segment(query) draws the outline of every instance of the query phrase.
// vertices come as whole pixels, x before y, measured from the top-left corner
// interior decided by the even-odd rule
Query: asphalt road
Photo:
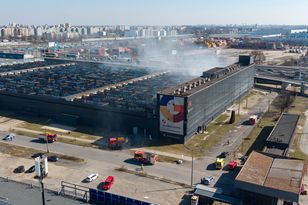
[[[29,185],[24,184],[11,181],[7,182],[4,180],[0,178],[0,204],[2,204],[7,205],[5,204],[14,205],[41,205],[42,203],[41,193],[39,188],[35,187],[30,189]],[[70,205],[83,204],[87,204],[80,201],[75,200],[56,195],[52,192],[46,190],[45,193],[46,204],[51,205]]]
[[[123,165],[132,169],[140,168],[140,164],[133,164],[132,155],[127,150],[117,151],[109,151],[74,145],[56,142],[49,144],[49,152],[60,153],[66,155],[75,156],[83,158],[87,161],[86,166],[95,167],[103,172],[107,172]],[[213,151],[209,155],[200,160],[194,160],[194,183],[198,183],[201,177],[204,177],[212,175],[218,179],[222,173],[225,173],[225,171],[209,169],[209,165],[213,163],[216,157],[220,152],[225,151],[233,152],[240,143],[242,139],[248,135],[252,128],[252,126],[239,126],[230,133],[225,140],[229,139],[231,143],[227,145],[223,142],[213,148]],[[169,163],[158,163],[152,166],[145,166],[144,168],[147,173],[159,177],[164,177],[179,182],[190,184],[191,176],[191,164],[188,162],[180,165]],[[17,135],[12,142],[5,142],[21,146],[28,147],[43,151],[46,151],[46,144],[39,143],[33,138]],[[273,100],[276,95],[272,93],[264,97],[261,102],[252,109],[251,113],[253,114],[266,111],[269,100]]]
[[[109,151],[74,145],[57,142],[53,142],[55,143],[49,144],[49,148],[50,152],[59,153],[66,155],[75,156],[83,158],[87,160],[87,164],[91,163],[95,163],[97,167],[101,170],[107,169],[119,167],[123,165],[133,169],[140,168],[140,165],[134,164],[130,157],[131,155],[128,151],[124,150],[120,151]],[[158,163],[152,166],[145,166],[145,171],[150,174],[160,177],[165,177],[176,181],[185,183],[190,184],[190,168],[189,164],[185,165],[179,165],[168,163]],[[36,142],[33,138],[25,136],[17,135],[16,136],[13,141],[9,142],[4,141],[4,142],[25,147],[30,147],[42,151],[46,151],[46,144]],[[194,173],[199,180],[201,176],[204,176],[204,173],[197,169]]]
[[[263,115],[268,109],[268,105],[274,100],[277,95],[276,93],[268,93],[270,94],[265,95],[261,101],[256,105],[244,116],[242,118],[238,126],[229,133],[220,144],[215,145],[208,154],[208,157],[215,157],[218,155],[223,151],[227,151],[231,153],[232,152],[236,150],[241,143],[243,139],[249,135],[253,128],[253,126],[249,125],[242,125],[244,121],[245,121],[252,115]]]

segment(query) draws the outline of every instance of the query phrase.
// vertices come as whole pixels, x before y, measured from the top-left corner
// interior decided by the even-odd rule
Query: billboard
[[[163,132],[175,134],[179,135],[183,135],[184,129],[183,130],[184,120],[184,98],[180,97],[162,95],[161,94],[159,103],[160,107],[160,131]]]

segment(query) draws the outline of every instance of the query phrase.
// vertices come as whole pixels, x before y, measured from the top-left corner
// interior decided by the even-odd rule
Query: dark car
[[[6,135],[3,139],[3,140],[8,141],[12,141],[15,137],[15,135],[13,134],[10,134]]]
[[[49,162],[57,162],[59,159],[59,157],[55,156],[48,156],[47,159]]]
[[[225,157],[229,156],[229,152],[222,152],[221,154],[216,157],[219,158],[227,158]]]
[[[45,153],[36,153],[31,156],[33,158],[37,158],[38,157],[43,158],[44,154]]]
[[[14,169],[14,173],[21,173],[25,172],[25,168],[22,164],[21,166],[18,166],[18,167]]]
[[[27,173],[33,173],[35,170],[35,165],[31,166],[26,172]]]

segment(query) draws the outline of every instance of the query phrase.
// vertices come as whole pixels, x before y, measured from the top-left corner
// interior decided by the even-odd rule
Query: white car
[[[208,176],[210,177],[203,178],[201,181],[201,183],[207,185],[209,185],[216,179],[212,176]]]
[[[8,141],[12,141],[15,136],[15,135],[11,133],[6,135],[5,135],[3,139],[4,140]]]
[[[86,177],[85,180],[87,182],[91,182],[96,179],[98,178],[98,173],[94,173],[96,174],[92,174]]]

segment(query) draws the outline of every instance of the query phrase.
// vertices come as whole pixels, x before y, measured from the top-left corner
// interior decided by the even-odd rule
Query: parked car
[[[209,185],[216,179],[212,176],[208,176],[210,177],[203,178],[201,179],[201,183],[207,185]]]
[[[4,136],[3,140],[10,141],[12,141],[15,137],[15,135],[11,133],[9,134],[8,134],[5,136]]]
[[[227,158],[225,157],[229,156],[229,152],[223,151],[225,152],[222,152],[219,156],[218,154],[217,158]]]
[[[52,156],[48,156],[47,159],[49,162],[57,162],[59,159],[60,158],[54,155]]]
[[[14,169],[14,173],[21,173],[25,172],[25,168],[22,164],[21,166],[18,166],[18,167]]]
[[[37,158],[38,157],[43,158],[44,157],[44,153],[36,153],[31,156],[33,158]]]
[[[228,166],[229,170],[234,170],[237,166],[237,162],[233,160],[229,162]]]
[[[96,179],[98,178],[98,173],[93,173],[95,174],[91,174],[85,178],[86,183],[87,182],[91,182]]]
[[[108,176],[105,181],[103,185],[103,189],[105,190],[109,190],[113,184],[114,182],[114,176]]]
[[[27,173],[33,173],[35,170],[35,165],[31,166],[26,172]]]
[[[241,160],[241,165],[244,165],[248,158],[247,156],[243,156],[239,159]]]
[[[180,160],[180,159],[176,161],[176,164],[182,164],[183,162],[183,160]]]

